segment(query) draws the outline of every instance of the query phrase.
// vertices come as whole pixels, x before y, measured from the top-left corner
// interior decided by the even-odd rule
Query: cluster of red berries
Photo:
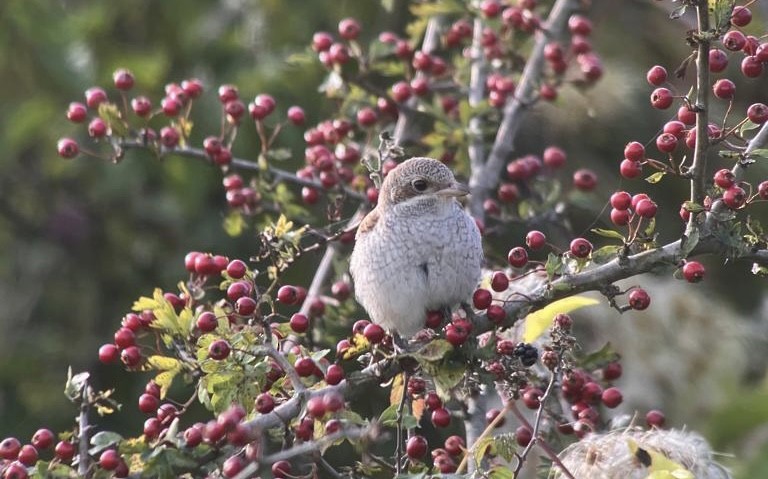
[[[443,447],[432,450],[431,457],[434,468],[442,474],[448,474],[456,472],[457,465],[456,461],[461,459],[466,452],[466,446],[464,441],[460,436],[454,435],[450,435],[443,443]],[[411,461],[424,461],[426,455],[429,450],[429,446],[426,438],[420,435],[414,435],[407,440],[406,447],[406,454]]]
[[[65,440],[56,441],[56,437],[51,430],[43,428],[36,431],[28,444],[22,444],[16,437],[7,437],[0,441],[0,476],[6,479],[26,479],[30,474],[29,469],[34,467],[44,452],[53,448],[53,457],[63,463],[70,463],[74,457],[76,450],[76,445],[72,442]],[[124,475],[118,475],[116,470],[116,477],[127,477],[127,467]]]
[[[631,195],[625,191],[619,191],[612,194],[610,198],[611,209],[610,218],[613,223],[618,226],[625,226],[634,222],[637,217],[635,228],[643,218],[648,219],[654,218],[657,212],[658,206],[647,194],[642,193]]]

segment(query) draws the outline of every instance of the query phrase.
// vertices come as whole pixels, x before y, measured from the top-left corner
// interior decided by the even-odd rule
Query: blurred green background
[[[218,170],[199,162],[171,157],[161,162],[133,151],[118,166],[85,157],[66,162],[55,155],[55,140],[64,135],[83,135],[83,128],[70,124],[63,115],[70,101],[82,101],[83,90],[97,84],[111,91],[111,74],[118,67],[130,68],[137,76],[136,90],[158,101],[165,83],[196,77],[203,79],[209,93],[195,109],[196,138],[218,130],[218,105],[212,92],[222,83],[236,83],[244,100],[264,91],[276,97],[280,109],[296,103],[305,108],[310,125],[334,110],[316,91],[324,76],[319,65],[297,68],[284,61],[293,53],[305,51],[315,30],[334,31],[340,18],[354,16],[361,20],[368,41],[384,28],[402,33],[409,14],[404,1],[397,0],[391,13],[375,1],[335,0],[183,0],[108,2],[89,0],[5,0],[0,3],[0,389],[0,436],[28,437],[40,426],[66,430],[75,412],[62,393],[67,367],[95,372],[97,388],[118,387],[117,397],[126,402],[125,411],[105,423],[132,435],[140,416],[134,406],[138,390],[146,380],[99,364],[96,351],[111,335],[135,299],[156,287],[171,288],[184,276],[182,258],[190,250],[212,251],[243,258],[252,252],[253,236],[228,237],[220,227],[226,207]],[[516,143],[520,153],[539,152],[552,142],[569,151],[569,172],[587,165],[601,177],[599,191],[575,219],[576,226],[588,228],[613,190],[646,191],[661,204],[662,239],[673,239],[681,230],[676,211],[687,190],[667,181],[655,186],[636,182],[622,184],[616,170],[626,141],[649,141],[671,114],[650,109],[644,71],[657,62],[672,71],[689,52],[683,38],[688,27],[667,19],[666,2],[597,0],[592,2],[593,40],[604,61],[605,76],[595,89],[584,92],[566,90],[554,105],[541,105],[532,112]],[[706,430],[719,449],[738,453],[742,441],[768,414],[759,385],[732,392],[743,403],[691,426]],[[710,275],[699,288],[742,315],[752,316],[756,327],[766,284],[749,275],[747,264],[724,266],[705,259]],[[756,80],[737,80],[737,98],[768,102],[766,75]],[[256,157],[253,132],[244,127],[234,150],[239,157]],[[303,162],[301,132],[292,132],[283,139],[295,154],[294,166]],[[765,28],[764,16],[755,5],[755,20],[746,30],[759,36]],[[752,168],[753,179],[768,177],[765,164]],[[751,378],[759,384],[763,369],[758,364]],[[737,78],[738,60],[726,72]],[[733,415],[746,420],[735,431]],[[744,112],[746,104],[737,102],[734,112]],[[754,214],[767,217],[764,204]],[[721,114],[726,105],[713,105]]]

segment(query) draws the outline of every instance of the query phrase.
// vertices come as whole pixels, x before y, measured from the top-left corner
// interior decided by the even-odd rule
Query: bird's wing
[[[378,208],[374,208],[373,210],[366,215],[360,223],[357,230],[357,236],[368,232],[374,229],[380,217],[379,213]]]

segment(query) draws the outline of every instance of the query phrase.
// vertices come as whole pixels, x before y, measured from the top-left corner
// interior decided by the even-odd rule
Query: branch
[[[476,17],[474,21],[472,44],[470,52],[471,64],[468,98],[469,106],[473,108],[481,104],[484,98],[485,83],[486,77],[485,71],[486,65],[482,43],[484,26],[481,17]],[[485,149],[482,134],[482,119],[477,116],[472,116],[469,121],[468,128],[469,140],[468,153],[471,171],[482,171],[485,160]],[[472,215],[477,218],[483,218],[485,213],[481,203],[471,201],[470,208]]]
[[[545,62],[544,49],[550,39],[562,36],[566,29],[569,15],[578,8],[579,0],[556,0],[543,29],[536,32],[536,41],[525,67],[514,97],[506,104],[503,117],[486,164],[481,168],[473,168],[469,182],[472,193],[470,209],[475,214],[480,211],[479,219],[484,219],[483,203],[491,194],[510,155],[514,150],[513,142],[528,109],[536,100],[535,94],[538,88]]]
[[[274,177],[276,180],[290,182],[302,186],[307,186],[322,190],[327,190],[318,180],[300,178],[295,174],[285,170],[268,165],[265,170],[258,163],[245,159],[233,157],[231,161],[231,165],[237,168],[246,170],[265,171]],[[200,159],[205,160],[211,163],[210,157],[204,150],[197,148],[185,147],[181,147],[162,153],[165,154],[175,154],[180,156]],[[147,147],[143,142],[132,140],[124,140],[117,143],[117,148],[130,149],[146,149]],[[343,190],[346,195],[357,200],[366,201],[364,194],[349,188],[343,186]]]
[[[89,384],[89,380],[86,378],[82,386],[78,419],[78,475],[81,477],[86,477],[91,463],[89,453],[89,431],[91,427],[89,424],[88,417],[90,406],[90,402],[91,388]]]
[[[695,101],[696,115],[696,139],[692,162],[689,170],[692,175],[690,198],[692,202],[702,204],[705,194],[705,181],[707,161],[707,151],[709,146],[708,123],[709,94],[710,88],[709,60],[710,42],[707,36],[710,30],[708,4],[707,0],[698,0],[696,4],[696,9],[698,26],[696,66],[697,73],[696,78],[696,97]]]

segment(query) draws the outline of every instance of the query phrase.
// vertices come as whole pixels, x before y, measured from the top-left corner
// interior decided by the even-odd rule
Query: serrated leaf
[[[147,364],[153,368],[164,371],[176,369],[180,368],[181,364],[179,360],[175,358],[158,355],[152,355],[147,358]]]
[[[117,433],[108,431],[100,431],[93,435],[90,440],[90,445],[100,449],[97,452],[113,445],[118,444],[123,440],[123,436]],[[90,449],[89,452],[94,453]]]
[[[664,177],[665,173],[664,171],[659,171],[652,174],[646,178],[644,179],[649,183],[653,184],[657,183]]]
[[[561,274],[563,266],[563,261],[562,257],[553,253],[549,253],[545,266],[546,273],[549,281],[553,279],[556,274]]]
[[[624,247],[621,245],[606,245],[592,252],[592,259],[593,263],[598,264],[604,264],[614,259],[618,254],[618,252]]]
[[[449,353],[454,349],[453,345],[446,340],[442,339],[436,339],[431,341],[414,353],[414,357],[421,362],[423,361],[432,362],[440,361]]]
[[[523,341],[529,343],[533,342],[537,339],[549,329],[556,315],[562,313],[566,314],[584,307],[599,304],[599,300],[583,296],[573,296],[552,303],[537,311],[526,316],[524,323]]]
[[[399,406],[397,402],[391,404],[379,415],[378,422],[386,426],[395,426],[397,422],[397,413]]]
[[[164,371],[160,373],[155,376],[154,380],[160,388],[160,399],[164,399],[173,381],[173,380],[180,370],[175,368],[174,370]]]
[[[622,234],[617,231],[613,230],[599,228],[595,228],[590,231],[596,234],[604,237],[614,239],[618,239],[624,242],[626,238]]]

